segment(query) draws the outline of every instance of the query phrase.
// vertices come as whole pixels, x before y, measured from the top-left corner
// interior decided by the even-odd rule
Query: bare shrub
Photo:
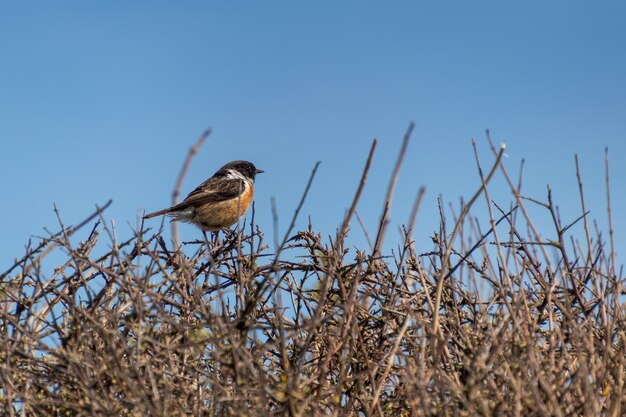
[[[614,249],[587,220],[580,177],[581,217],[562,224],[549,190],[543,200],[523,197],[501,162],[502,149],[492,147],[495,160],[489,172],[480,170],[478,191],[450,223],[443,215],[439,231],[432,236],[433,250],[425,254],[415,253],[412,228],[424,190],[420,191],[402,243],[389,253],[383,253],[382,241],[388,221],[388,200],[371,248],[350,252],[345,244],[375,148],[374,142],[353,204],[334,237],[325,238],[311,225],[305,230],[291,232],[271,252],[262,231],[252,223],[209,242],[202,239],[173,246],[142,224],[131,238],[121,243],[103,218],[104,206],[77,227],[66,227],[44,239],[1,276],[0,319],[0,402],[3,415],[172,416],[362,415],[367,416],[573,416],[624,415],[625,337],[622,305],[624,281],[616,270]],[[490,199],[488,184],[493,175],[504,175],[514,198],[505,208]],[[526,207],[538,206],[553,219],[553,230],[536,230]],[[482,231],[471,206],[482,197],[490,209],[479,218],[489,228]],[[50,270],[43,266],[44,259],[53,251],[65,254],[67,261]],[[92,227],[88,238],[75,247],[69,237],[84,227]],[[577,239],[569,234],[574,222],[583,222],[585,234]],[[107,253],[92,257],[95,246]]]

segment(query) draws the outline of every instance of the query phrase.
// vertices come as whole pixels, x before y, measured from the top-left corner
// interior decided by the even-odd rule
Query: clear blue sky
[[[77,223],[111,197],[115,202],[105,215],[116,222],[119,239],[128,237],[140,211],[166,207],[186,151],[204,129],[211,126],[214,133],[194,161],[183,188],[186,194],[228,160],[248,159],[267,172],[257,178],[256,219],[272,241],[271,195],[277,198],[281,233],[287,226],[315,161],[323,162],[298,226],[304,226],[309,215],[319,231],[332,234],[350,203],[372,139],[381,140],[359,212],[370,229],[375,230],[388,180],[403,134],[412,119],[417,124],[401,175],[391,217],[394,227],[406,221],[419,186],[428,189],[418,220],[416,238],[424,248],[437,224],[436,198],[440,193],[449,203],[470,197],[479,185],[470,140],[476,138],[485,166],[492,160],[483,135],[489,127],[496,142],[507,141],[507,167],[515,173],[521,159],[526,158],[525,193],[545,200],[545,185],[551,184],[564,218],[571,220],[579,214],[573,154],[580,154],[590,214],[605,228],[604,147],[609,146],[615,218],[620,254],[624,254],[626,147],[626,3],[619,1],[567,1],[479,1],[211,2],[205,1],[3,2],[0,8],[0,165],[2,193],[0,254],[0,270],[7,268],[12,257],[21,256],[29,236],[58,229],[52,205],[56,203],[66,224]],[[500,184],[495,181],[493,193],[503,202],[510,201]],[[199,234],[192,226],[182,226],[183,239],[192,239]],[[355,242],[363,238],[356,223],[352,226]]]

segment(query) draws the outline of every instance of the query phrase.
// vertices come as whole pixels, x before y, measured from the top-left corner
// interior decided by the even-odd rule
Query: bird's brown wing
[[[212,177],[201,184],[194,190],[180,203],[170,208],[170,211],[176,211],[183,210],[189,207],[236,198],[245,188],[244,182],[239,179],[232,179],[226,180],[223,178],[218,178]]]

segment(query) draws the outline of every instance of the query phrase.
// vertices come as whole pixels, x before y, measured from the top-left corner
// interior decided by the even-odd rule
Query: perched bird
[[[142,218],[147,219],[162,215],[170,215],[175,220],[193,223],[205,231],[216,231],[229,227],[241,218],[252,202],[254,191],[254,182],[256,174],[265,172],[258,169],[249,161],[232,161],[223,166],[210,178],[201,184],[180,203],[166,209],[147,214]]]

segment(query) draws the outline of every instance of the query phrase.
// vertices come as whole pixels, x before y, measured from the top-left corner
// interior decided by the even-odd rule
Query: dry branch
[[[563,225],[552,197],[521,196],[521,183],[512,183],[496,148],[494,167],[484,176],[478,162],[480,188],[449,225],[441,203],[441,228],[433,237],[433,250],[418,255],[413,245],[413,224],[419,207],[424,191],[418,192],[411,216],[396,249],[373,258],[371,250],[346,251],[350,218],[355,212],[374,151],[373,144],[351,207],[335,237],[324,238],[311,226],[297,232],[294,228],[318,166],[313,171],[285,236],[272,254],[259,227],[241,227],[214,240],[209,248],[204,240],[169,245],[161,235],[142,228],[120,243],[110,222],[95,220],[106,206],[76,227],[65,227],[41,241],[2,275],[0,294],[0,415],[75,416],[183,416],[466,416],[483,415],[554,416],[619,416],[624,408],[626,338],[623,308],[624,278],[617,276],[613,250],[597,229],[578,239],[570,224]],[[486,187],[497,171],[508,181],[513,201],[494,202]],[[554,222],[539,234],[523,206],[534,202]],[[68,236],[89,223],[93,228],[85,241],[71,247]],[[483,193],[490,209],[479,213],[472,203]],[[579,171],[582,221],[588,222]],[[62,260],[50,269],[48,247]],[[486,219],[489,230],[479,229]]]

